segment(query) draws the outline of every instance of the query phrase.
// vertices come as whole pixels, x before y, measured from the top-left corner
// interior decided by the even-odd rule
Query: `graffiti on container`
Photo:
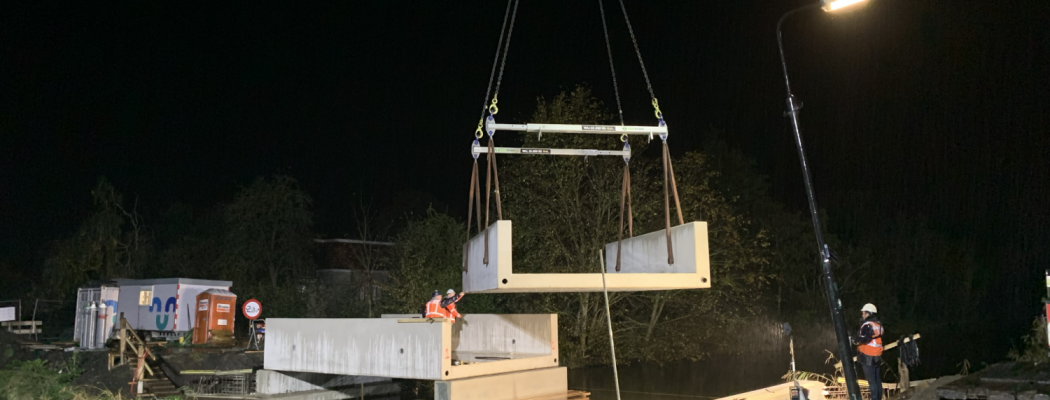
[[[158,297],[154,297],[151,305],[149,309],[150,312],[155,312],[159,314],[155,317],[157,330],[164,330],[167,326],[169,322],[169,317],[168,313],[173,312],[177,303],[175,297],[169,297],[163,306],[163,312],[162,309],[162,300]]]

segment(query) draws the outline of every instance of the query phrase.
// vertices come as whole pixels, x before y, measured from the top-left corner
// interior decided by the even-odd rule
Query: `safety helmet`
[[[448,289],[446,293],[446,295],[454,295],[456,293],[455,290],[451,289]]]
[[[877,313],[877,310],[876,306],[870,303],[866,303],[861,309],[862,312]]]
[[[434,290],[432,296],[432,297],[436,296],[440,296],[440,292],[438,290]]]

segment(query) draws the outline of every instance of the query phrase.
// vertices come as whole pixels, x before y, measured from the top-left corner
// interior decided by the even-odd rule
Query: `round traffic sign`
[[[261,315],[262,309],[261,303],[255,299],[249,299],[244,303],[242,311],[246,318],[250,320],[255,320]]]

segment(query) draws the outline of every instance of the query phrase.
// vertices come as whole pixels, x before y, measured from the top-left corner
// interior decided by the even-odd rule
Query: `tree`
[[[357,287],[361,289],[367,308],[367,317],[372,318],[375,299],[375,290],[378,286],[375,274],[387,267],[386,252],[386,247],[369,243],[349,246],[349,256],[359,270],[354,272],[353,276]],[[388,239],[388,234],[391,223],[380,222],[379,215],[373,208],[371,203],[359,197],[351,209],[358,241],[371,242],[382,241]]]
[[[275,175],[268,178],[259,177],[250,185],[241,189],[232,203],[225,207],[223,214],[226,230],[221,264],[226,276],[251,282],[267,279],[275,289],[282,280],[305,276],[314,271],[312,222],[311,197],[300,189],[295,179],[285,175]]]
[[[395,246],[391,256],[393,269],[390,287],[383,298],[385,309],[392,313],[416,313],[430,298],[433,291],[460,287],[462,280],[461,268],[464,231],[463,224],[448,215],[429,209],[423,218],[409,220],[405,228],[395,238]],[[499,311],[491,295],[472,295],[465,296],[458,308],[466,313],[490,313]]]
[[[72,237],[56,242],[44,263],[49,291],[56,295],[66,295],[87,281],[117,278],[134,278],[140,276],[152,253],[149,230],[138,211],[137,198],[130,209],[125,207],[122,196],[106,178],[101,177],[91,193],[94,204],[94,211],[80,226]]]
[[[748,215],[750,208],[737,204],[740,196],[711,184],[720,175],[703,153],[690,153],[674,160],[685,221],[704,220],[709,222],[713,289],[630,293],[610,293],[610,306],[622,360],[666,361],[681,358],[698,358],[729,343],[723,332],[731,324],[760,311],[763,291],[771,280],[769,232]],[[526,156],[500,159],[505,217],[515,221],[514,255],[516,272],[594,273],[600,270],[598,251],[618,237],[623,159],[611,157],[596,158]],[[571,366],[607,361],[608,353],[604,301],[597,293],[510,296],[509,308],[560,312],[563,357]],[[647,151],[648,143],[634,139],[631,163],[635,233],[664,230],[663,173],[659,152]],[[578,87],[572,92],[559,94],[550,101],[540,98],[530,122],[603,124],[611,118],[586,87]],[[604,136],[551,134],[541,138],[524,134],[520,138],[525,147],[619,149],[623,144],[614,137]]]

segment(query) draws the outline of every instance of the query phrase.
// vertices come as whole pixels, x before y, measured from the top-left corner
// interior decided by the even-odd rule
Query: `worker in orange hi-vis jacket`
[[[453,289],[449,289],[446,293],[446,297],[442,300],[441,300],[440,304],[447,312],[448,316],[451,320],[452,323],[455,323],[456,318],[463,316],[457,311],[455,303],[462,299],[465,294],[466,293],[460,292],[458,296]]]
[[[883,348],[882,338],[884,330],[877,313],[876,307],[869,303],[863,306],[861,310],[862,319],[859,337],[853,338],[853,343],[858,346],[857,362],[861,365],[865,376],[868,381],[872,400],[882,400],[882,388],[879,370]]]
[[[448,318],[449,315],[447,310],[442,303],[442,298],[439,291],[435,290],[432,295],[432,299],[425,305],[424,316],[426,318]]]

